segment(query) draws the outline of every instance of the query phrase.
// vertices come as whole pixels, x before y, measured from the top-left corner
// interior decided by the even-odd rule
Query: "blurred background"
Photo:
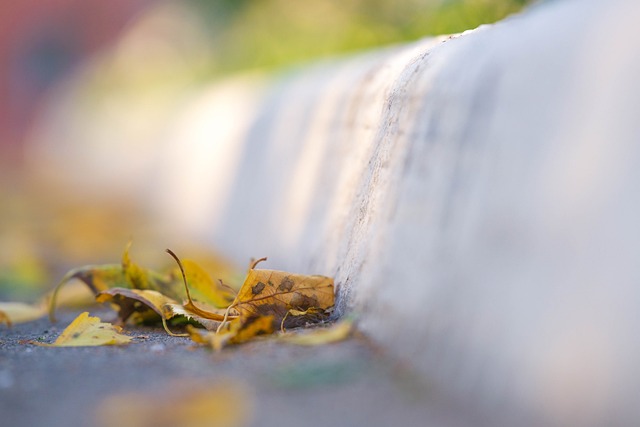
[[[89,263],[116,263],[128,238],[135,237],[133,256],[152,264],[166,262],[162,253],[166,246],[184,250],[205,265],[210,249],[193,242],[185,242],[147,221],[148,206],[130,196],[145,191],[159,191],[152,182],[130,178],[143,175],[156,166],[146,153],[161,141],[167,122],[180,113],[188,99],[213,82],[240,73],[274,73],[314,60],[418,39],[426,36],[459,32],[499,20],[525,7],[531,0],[315,0],[302,2],[291,0],[183,0],[179,1],[135,0],[1,0],[0,5],[0,300],[30,300],[53,286],[67,269]],[[59,177],[61,166],[87,185],[78,187]],[[113,184],[107,187],[91,186],[96,175]],[[118,190],[135,186],[138,192]]]

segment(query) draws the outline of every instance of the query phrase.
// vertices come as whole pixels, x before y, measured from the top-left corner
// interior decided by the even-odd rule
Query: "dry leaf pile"
[[[131,261],[129,254],[130,243],[124,251],[121,264],[93,265],[78,268],[67,273],[48,299],[49,316],[55,322],[55,309],[61,288],[78,278],[90,289],[98,302],[109,303],[117,310],[119,326],[129,322],[161,322],[168,333],[175,336],[189,336],[194,342],[206,345],[218,350],[227,345],[241,343],[259,336],[278,332],[283,341],[305,345],[315,345],[344,339],[352,330],[352,322],[347,321],[298,337],[285,331],[290,328],[326,321],[332,312],[334,304],[334,284],[332,278],[318,275],[305,275],[256,268],[265,258],[252,262],[242,285],[237,291],[220,280],[216,281],[192,260],[181,260],[170,250],[166,250],[175,260],[177,267],[161,273],[140,266]],[[83,312],[51,346],[126,344],[131,338],[121,334],[120,327],[103,323]],[[0,303],[0,322],[28,321],[42,316],[46,309],[44,303],[33,306],[14,306],[9,303]],[[180,323],[187,323],[186,333],[176,333],[172,330]]]

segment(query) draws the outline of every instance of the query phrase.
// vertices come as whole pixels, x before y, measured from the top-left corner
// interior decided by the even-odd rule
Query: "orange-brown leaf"
[[[324,310],[328,310],[334,306],[334,288],[333,279],[325,276],[314,275],[310,276],[290,273],[273,270],[264,270],[250,269],[244,283],[231,307],[238,313],[241,318],[247,318],[251,316],[262,316],[273,315],[276,322],[281,322],[290,310],[304,311],[313,308]]]

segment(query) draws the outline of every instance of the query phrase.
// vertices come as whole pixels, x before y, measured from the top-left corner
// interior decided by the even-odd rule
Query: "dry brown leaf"
[[[253,316],[274,316],[274,321],[281,322],[291,310],[304,311],[313,308],[326,311],[331,309],[334,304],[334,288],[333,279],[325,276],[315,275],[310,276],[290,273],[282,271],[255,269],[257,261],[250,269],[243,285],[230,308],[236,311],[242,320]]]
[[[96,413],[96,425],[103,427],[196,427],[240,427],[248,424],[252,414],[252,401],[245,388],[235,383],[223,383],[215,385],[187,382],[173,382],[155,393],[142,394],[138,393],[116,394],[106,399],[100,404]]]
[[[279,328],[297,326],[300,322],[319,321],[328,318],[334,304],[333,279],[325,276],[308,276],[273,270],[256,270],[255,267],[262,259],[252,264],[242,287],[222,319],[216,335],[203,334],[190,330],[190,335],[195,342],[210,344],[214,349],[218,350],[228,343],[241,343],[259,335],[270,334]],[[188,300],[183,307],[209,319],[220,320],[219,314],[213,315],[196,306],[190,299],[186,277],[183,273]],[[167,250],[174,258],[182,270],[182,265],[176,254]],[[226,321],[233,316],[235,318],[229,322]]]

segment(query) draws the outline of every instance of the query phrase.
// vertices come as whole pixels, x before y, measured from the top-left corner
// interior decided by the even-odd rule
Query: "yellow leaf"
[[[311,346],[322,345],[341,341],[349,337],[354,327],[352,320],[348,319],[339,322],[329,327],[323,328],[317,328],[307,331],[301,331],[294,333],[289,332],[279,337],[279,339],[287,343],[306,346]]]
[[[236,344],[244,342],[254,338],[258,336],[271,334],[275,331],[276,323],[273,316],[253,316],[243,320],[237,319],[229,323],[229,330],[221,333],[215,332],[206,332],[193,327],[188,327],[187,330],[189,335],[194,342],[211,346],[215,350],[219,350],[228,344]]]
[[[215,385],[183,381],[171,383],[156,392],[145,394],[136,393],[116,394],[107,398],[100,404],[96,413],[95,425],[102,427],[205,427],[213,426],[220,427],[240,427],[248,424],[252,416],[252,401],[245,388],[234,383],[223,383]]]
[[[90,317],[88,312],[83,312],[72,322],[52,344],[48,344],[30,341],[31,343],[42,346],[56,347],[73,346],[88,346],[117,345],[126,344],[131,341],[131,337],[120,334],[123,328],[106,323],[102,323],[98,317]]]
[[[5,323],[8,325],[27,322],[35,320],[45,315],[47,311],[46,306],[42,304],[38,305],[34,305],[18,302],[0,302],[0,323]]]
[[[216,333],[216,338],[213,342],[213,346],[215,350],[219,350],[227,343],[231,343],[236,344],[244,342],[258,336],[272,334],[276,329],[278,323],[273,315],[267,315],[263,316],[253,316],[243,319],[239,318],[231,322],[229,332],[225,334]]]
[[[211,339],[216,335],[215,333],[204,331],[191,325],[187,325],[186,328],[188,334],[192,341],[198,344],[212,345]]]
[[[207,307],[200,307],[193,302],[185,270],[182,262],[176,254],[171,249],[166,249],[166,252],[175,260],[178,265],[179,270],[182,276],[184,288],[186,294],[187,300],[184,304],[184,309],[202,318],[222,322],[226,321],[228,317],[228,309],[222,314],[217,313],[216,310],[212,310]]]
[[[217,308],[227,308],[235,298],[236,292],[232,289],[218,282],[214,282],[209,274],[197,264],[193,261],[187,259],[181,261],[185,272],[191,295],[194,300],[209,304]]]

